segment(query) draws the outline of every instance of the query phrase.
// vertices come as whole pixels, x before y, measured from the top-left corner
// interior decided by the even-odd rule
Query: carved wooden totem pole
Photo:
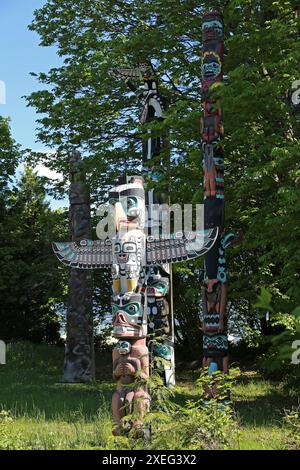
[[[145,194],[143,177],[139,176],[126,176],[119,179],[118,184],[109,191],[109,206],[113,216],[115,235],[104,240],[90,240],[90,236],[73,238],[71,242],[53,243],[53,249],[59,260],[78,273],[78,269],[87,270],[111,266],[112,272],[112,284],[113,336],[119,340],[113,351],[113,371],[117,387],[112,399],[112,406],[114,421],[113,434],[120,435],[122,427],[121,418],[132,413],[130,427],[137,430],[142,430],[144,416],[151,405],[146,383],[149,376],[149,353],[146,341],[149,327],[151,334],[150,346],[153,354],[166,360],[164,370],[167,385],[174,383],[172,360],[174,361],[172,320],[170,304],[170,268],[172,263],[191,259],[204,255],[212,248],[218,236],[218,227],[210,224],[208,230],[202,231],[169,234],[161,233],[160,216],[152,210],[154,203],[168,202],[161,198],[156,200],[152,190]],[[163,108],[161,99],[158,94],[157,85],[150,68],[146,66],[135,69],[118,69],[112,72],[129,80],[133,78],[144,79],[144,89],[140,97],[142,106],[141,123],[149,122],[153,119],[162,119]],[[153,136],[151,132],[143,144],[144,172],[153,177],[150,160],[159,154],[163,144],[163,138]],[[90,300],[82,296],[82,311],[85,312]],[[132,83],[128,83],[131,89],[136,89]],[[79,300],[75,291],[74,301]],[[83,271],[83,275],[89,272]]]
[[[225,265],[225,249],[232,244],[236,243],[239,237],[232,233],[224,234],[224,157],[222,143],[224,132],[222,122],[222,111],[217,88],[223,80],[223,56],[224,52],[223,31],[223,17],[218,11],[204,13],[202,31],[202,105],[203,109],[202,130],[202,142],[204,161],[204,226],[206,230],[218,226],[219,232],[217,240],[213,247],[205,256],[205,276],[203,290],[203,366],[208,368],[209,373],[216,371],[228,372],[228,344],[226,308],[227,304],[227,277]]]
[[[155,363],[157,370],[162,370],[166,386],[175,385],[174,325],[172,287],[172,268],[170,263],[159,266],[152,266],[146,269],[146,280],[148,323],[148,342],[150,353],[150,368]],[[143,82],[143,91],[137,95],[141,108],[140,121],[142,125],[156,121],[163,120],[163,115],[165,108],[165,101],[160,95],[157,81],[153,74],[151,65],[144,64],[136,68],[118,68],[111,71],[113,75],[124,79],[131,91],[137,92],[137,88],[133,81]],[[166,135],[153,135],[153,131],[148,128],[147,137],[143,139],[142,152],[143,172],[149,180],[158,181],[164,169],[165,163],[160,156],[162,151],[166,144]],[[153,207],[170,202],[165,194],[158,194],[151,188],[146,194],[146,203],[148,211],[148,220],[146,220],[146,228],[148,236],[159,236],[162,231],[161,213]],[[152,158],[156,158],[156,165],[153,164]]]
[[[83,271],[73,267],[70,271],[69,282],[67,316],[67,328],[66,347],[63,371],[63,381],[72,383],[92,381],[95,377],[94,370],[94,352],[93,329],[92,295],[92,273],[88,271]],[[70,176],[69,199],[70,203],[69,216],[69,237],[73,242],[77,242],[83,239],[91,238],[90,202],[89,191],[86,185],[86,179],[83,170],[83,164],[79,152],[73,151],[70,160]]]
[[[147,305],[146,270],[179,261],[189,260],[205,254],[214,245],[218,232],[218,227],[204,232],[176,233],[168,237],[156,238],[147,235],[145,231],[146,209],[143,178],[139,176],[125,176],[119,180],[118,185],[109,190],[109,204],[113,211],[116,230],[115,236],[110,239],[93,241],[89,239],[71,242],[53,243],[53,248],[59,260],[71,268],[87,270],[111,266],[113,290],[112,302],[113,318],[113,335],[119,340],[113,352],[113,364],[114,376],[117,382],[117,389],[112,398],[112,406],[115,426],[113,431],[116,436],[121,433],[121,417],[133,412],[131,427],[138,430],[142,428],[144,415],[149,410],[150,400],[145,381],[149,375],[149,355],[146,342],[148,318]]]

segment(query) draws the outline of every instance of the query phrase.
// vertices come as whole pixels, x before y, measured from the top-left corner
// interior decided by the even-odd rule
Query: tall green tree
[[[129,92],[124,83],[113,78],[109,71],[116,66],[132,66],[150,59],[169,105],[164,122],[152,124],[158,132],[168,129],[171,161],[159,185],[169,190],[172,202],[202,202],[203,197],[200,131],[201,21],[203,10],[216,6],[224,12],[226,44],[225,71],[228,80],[219,91],[224,111],[226,170],[226,227],[243,229],[245,237],[243,245],[228,255],[230,287],[229,297],[237,320],[240,316],[254,326],[257,310],[253,306],[259,286],[267,286],[285,311],[291,311],[299,302],[299,225],[299,144],[299,111],[291,102],[291,89],[293,81],[298,79],[300,58],[299,40],[300,20],[298,1],[246,0],[212,1],[180,0],[108,0],[65,2],[58,0],[48,0],[43,7],[35,12],[35,18],[30,28],[39,34],[42,46],[56,45],[63,62],[61,67],[37,74],[37,79],[48,88],[28,96],[28,103],[40,113],[38,136],[41,141],[57,149],[56,155],[47,157],[47,166],[68,175],[65,151],[70,144],[79,146],[87,155],[85,162],[90,179],[93,200],[99,201],[113,178],[123,172],[137,171],[141,160],[141,138],[145,132],[138,124],[138,109],[135,95]],[[178,296],[175,289],[175,301],[180,303],[178,314],[184,326],[189,313],[182,307],[191,293],[187,289]],[[199,283],[199,297],[193,292],[195,310],[200,309],[201,260],[192,265],[195,278]],[[184,278],[180,267],[179,278]]]
[[[13,177],[21,159],[21,152],[19,147],[14,140],[11,135],[9,123],[9,119],[0,116],[0,203],[2,207],[9,192],[11,182],[12,184]]]
[[[67,220],[65,214],[58,211],[51,211],[49,204],[45,200],[46,192],[43,179],[39,178],[31,168],[26,166],[19,182],[15,184],[5,202],[5,210],[2,217],[0,228],[1,245],[0,250],[0,316],[1,320],[0,335],[3,340],[20,339],[26,339],[37,342],[60,342],[60,319],[58,315],[64,295],[66,281],[65,272],[58,269],[51,252],[51,240],[64,234]]]

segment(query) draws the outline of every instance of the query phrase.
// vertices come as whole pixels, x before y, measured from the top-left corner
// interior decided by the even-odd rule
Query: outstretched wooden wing
[[[85,269],[96,269],[111,266],[112,262],[112,246],[110,240],[101,241],[103,240],[82,240],[78,242],[56,242],[52,243],[53,250],[59,260],[64,264],[72,268]]]
[[[145,74],[150,75],[151,75],[151,69],[149,65],[147,64],[142,64],[138,67],[132,68],[123,68],[125,67],[114,68],[109,71],[113,76],[120,77],[128,79],[143,80]]]
[[[205,254],[212,248],[218,236],[218,227],[209,230],[196,232],[178,233],[164,239],[147,239],[147,246],[146,251],[147,265],[158,264],[173,263],[196,258]]]

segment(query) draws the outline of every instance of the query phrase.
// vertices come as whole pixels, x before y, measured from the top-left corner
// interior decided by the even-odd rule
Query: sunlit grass
[[[0,417],[0,449],[122,449],[139,448],[139,443],[132,444],[125,438],[114,438],[111,433],[112,427],[110,403],[114,385],[111,376],[111,354],[97,356],[97,381],[92,384],[83,384],[69,385],[60,383],[63,357],[63,350],[54,346],[36,345],[17,343],[9,346],[7,365],[0,367],[0,410],[8,411]],[[282,383],[266,380],[254,371],[245,371],[240,374],[234,387],[232,396],[237,424],[236,430],[230,438],[230,449],[283,449],[292,448],[291,433],[287,428],[283,418],[285,409],[290,409],[296,404],[295,393],[288,395]],[[173,400],[183,406],[187,400],[193,400],[198,398],[194,380],[199,376],[199,371],[178,373],[178,380]],[[176,446],[176,435],[169,446]]]

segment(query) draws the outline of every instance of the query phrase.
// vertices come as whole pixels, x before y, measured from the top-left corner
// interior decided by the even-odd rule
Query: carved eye
[[[137,201],[138,202],[136,197],[128,197],[127,202],[128,207],[131,208],[136,206],[137,205]]]
[[[114,206],[118,200],[117,198],[110,198],[108,202],[109,202],[109,204]]]
[[[112,304],[112,313],[113,315],[116,314],[119,309],[119,306],[116,304]]]
[[[133,208],[137,206],[138,204],[138,200],[137,198],[132,196],[127,196],[129,197],[122,197],[121,200],[122,205],[125,211]]]
[[[126,312],[130,315],[135,315],[139,313],[140,309],[140,308],[139,304],[135,303],[131,303],[133,304],[130,304],[125,308]]]
[[[166,285],[162,283],[158,283],[156,287],[158,291],[162,292],[166,289]]]
[[[116,243],[114,246],[114,253],[117,254],[121,252],[121,247],[120,243]]]
[[[136,244],[134,243],[127,242],[123,244],[123,252],[126,253],[135,253],[136,251]]]

